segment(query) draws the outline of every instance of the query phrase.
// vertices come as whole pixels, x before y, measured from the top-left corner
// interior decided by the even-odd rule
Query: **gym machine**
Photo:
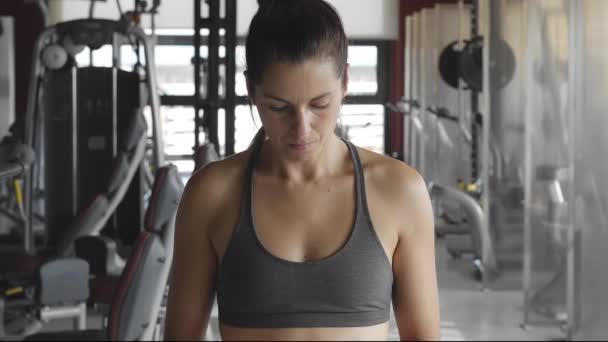
[[[107,324],[98,330],[80,330],[32,334],[27,334],[25,341],[134,341],[163,341],[167,284],[172,264],[175,227],[175,217],[178,203],[184,187],[176,167],[170,164],[158,168],[152,187],[153,192],[145,217],[144,230],[139,234],[132,253],[127,260],[124,272],[118,276],[98,276],[91,282],[92,295],[95,282],[113,284],[113,286],[104,286],[105,296],[109,297],[108,304]],[[104,245],[104,241],[98,237],[90,237],[89,246]],[[103,263],[91,263],[92,268],[104,269]]]
[[[500,136],[491,133],[496,127],[490,125],[490,118],[499,119],[503,113],[493,107],[479,107],[482,95],[487,106],[487,93],[501,93],[514,83],[516,64],[515,54],[511,46],[502,37],[492,37],[491,46],[488,38],[481,36],[486,33],[480,27],[482,21],[479,11],[479,3],[474,2],[470,9],[470,38],[461,44],[452,41],[440,54],[438,62],[441,79],[450,86],[461,85],[470,93],[470,117],[467,123],[470,127],[470,134],[463,135],[464,140],[470,151],[470,177],[468,181],[460,180],[457,187],[465,194],[473,199],[478,209],[468,213],[481,213],[481,220],[470,215],[465,215],[465,221],[483,224],[469,234],[450,234],[446,236],[446,246],[450,255],[458,258],[463,254],[474,254],[474,264],[478,269],[483,288],[488,288],[490,283],[500,274],[503,262],[509,262],[513,254],[511,246],[507,246],[505,234],[511,234],[497,215],[505,213],[523,203],[523,187],[506,191],[502,193],[495,191],[497,187],[496,182],[505,182],[505,155],[501,149],[503,142]],[[492,60],[500,59],[500,66],[487,64],[484,58],[484,50],[493,56]],[[455,201],[466,206],[466,201]],[[462,227],[461,223],[455,226],[456,230]],[[507,202],[510,207],[503,210]],[[518,226],[523,227],[523,219]],[[484,86],[489,78],[490,84]],[[463,122],[461,129],[467,126]],[[463,49],[457,49],[460,44]]]
[[[86,318],[86,302],[89,297],[89,277],[95,274],[99,264],[107,265],[107,273],[117,276],[121,274],[144,224],[144,215],[147,175],[163,166],[164,160],[152,40],[133,22],[138,13],[128,12],[119,21],[85,19],[62,23],[46,28],[38,38],[33,53],[32,77],[30,82],[29,105],[26,115],[25,144],[36,152],[35,162],[25,175],[24,201],[28,220],[25,225],[23,250],[2,255],[2,308],[1,333],[14,337],[33,334],[49,319],[75,317],[78,321],[78,328],[83,329]],[[74,56],[86,47],[92,51],[105,45],[113,46],[113,67],[78,67]],[[132,44],[136,50],[142,45],[146,65],[137,64],[133,73],[119,69],[121,44]],[[33,205],[39,206],[46,220],[47,244],[36,247],[31,222]],[[107,244],[106,260],[87,260],[89,250],[86,236],[101,234]],[[142,112],[144,105],[149,105],[152,119],[152,138],[147,138],[147,124]],[[33,196],[42,191],[42,201]],[[140,92],[141,83],[146,85]],[[117,250],[119,255],[110,253]]]
[[[478,3],[467,6],[461,2],[457,5],[438,4],[434,9],[424,9],[406,19],[406,76],[405,96],[397,104],[386,104],[394,111],[404,114],[408,150],[405,156],[410,165],[419,170],[427,180],[437,216],[437,236],[445,236],[447,250],[454,258],[468,253],[474,257],[473,264],[485,288],[498,273],[499,262],[496,252],[496,233],[486,221],[486,209],[482,204],[487,180],[478,170],[487,170],[493,177],[502,179],[505,162],[500,148],[488,134],[479,134],[485,130],[483,113],[479,108],[479,97],[483,90],[483,74],[492,72],[492,90],[505,88],[511,83],[515,73],[515,56],[509,44],[502,39],[492,43],[492,53],[501,57],[501,68],[488,68],[483,61],[484,38],[479,34]],[[490,154],[488,159],[480,158],[479,150],[484,144],[489,146]],[[504,195],[515,202],[521,201],[521,192],[514,191]],[[467,150],[470,156],[468,168],[464,163]],[[470,39],[464,39],[466,29],[470,32]]]

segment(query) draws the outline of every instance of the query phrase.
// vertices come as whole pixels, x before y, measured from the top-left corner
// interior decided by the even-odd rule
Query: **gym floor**
[[[494,340],[540,340],[545,341],[563,339],[563,334],[557,327],[534,327],[525,330],[521,328],[522,318],[523,297],[517,274],[506,274],[497,279],[492,291],[480,291],[479,283],[475,281],[472,275],[472,267],[467,259],[453,259],[447,253],[442,239],[437,239],[436,252],[441,311],[441,339],[445,341]],[[220,336],[217,318],[217,307],[214,307],[206,340],[219,340]],[[54,321],[47,325],[43,331],[54,331],[71,329],[71,321]],[[389,340],[394,341],[399,340],[398,330],[394,318],[391,313]],[[101,327],[101,321],[98,315],[91,313],[88,318],[88,329],[96,329]]]

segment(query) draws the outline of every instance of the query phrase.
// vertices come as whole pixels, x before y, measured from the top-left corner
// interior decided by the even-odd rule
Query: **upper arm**
[[[434,217],[431,203],[424,179],[417,173],[411,169],[401,168],[400,174],[397,178],[402,190],[399,195],[398,205],[401,209],[396,211],[400,223],[398,234],[398,242],[393,257],[394,286],[393,295],[393,306],[400,336],[402,340],[440,340],[440,321],[438,291],[435,261],[435,246]]]
[[[208,186],[213,173],[208,170],[201,170],[191,178],[186,186],[179,205],[176,220],[173,263],[170,280],[170,287],[167,308],[165,334],[165,340],[200,340],[204,338],[213,304],[217,258],[211,243],[209,229],[213,219],[213,186]]]

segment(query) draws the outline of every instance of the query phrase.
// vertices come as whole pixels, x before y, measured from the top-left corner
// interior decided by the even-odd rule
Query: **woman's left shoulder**
[[[410,233],[433,230],[433,212],[429,192],[425,180],[415,169],[404,162],[387,156],[363,149],[358,149],[361,159],[365,177],[365,185],[370,209],[375,209],[377,220],[382,220],[390,226],[395,227],[400,236],[411,236]]]
[[[358,147],[366,182],[366,187],[372,187],[390,199],[398,200],[402,199],[406,199],[411,196],[419,196],[421,191],[423,193],[428,193],[425,180],[415,169],[404,162],[400,160],[362,148]]]

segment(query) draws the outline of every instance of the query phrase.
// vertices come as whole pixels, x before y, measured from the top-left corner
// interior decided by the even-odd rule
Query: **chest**
[[[255,225],[254,229],[261,244],[269,253],[281,259],[296,262],[324,259],[340,250],[348,240],[354,224],[357,207],[357,193],[353,176],[304,187],[287,187],[258,178],[254,179],[254,186],[251,200],[253,210],[250,214]],[[392,256],[397,245],[396,222],[394,214],[383,204],[383,195],[368,185],[365,190],[365,198],[375,232],[388,259],[392,261]],[[221,260],[231,239],[232,233],[239,220],[242,191],[235,191],[232,202],[233,206],[227,208],[216,224],[217,228],[212,240],[213,245],[219,260]]]
[[[336,178],[316,184],[309,184],[305,186],[288,186],[259,177],[254,180],[254,188],[252,198],[252,216],[255,231],[263,247],[277,257],[291,261],[298,262],[322,259],[335,253],[344,245],[350,235],[355,219],[357,196],[353,179],[349,177]]]

